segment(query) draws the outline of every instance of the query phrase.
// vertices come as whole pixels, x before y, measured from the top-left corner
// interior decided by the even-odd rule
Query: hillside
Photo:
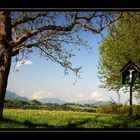
[[[12,92],[8,90],[6,92],[5,99],[7,100],[11,100],[18,99],[22,101],[29,102],[30,100],[26,97],[19,96],[14,92]]]

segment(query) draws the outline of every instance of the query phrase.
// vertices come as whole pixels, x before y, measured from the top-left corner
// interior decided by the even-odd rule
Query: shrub
[[[98,108],[97,108],[96,112],[99,113],[103,113],[116,114],[124,114],[128,113],[128,106],[124,105],[126,106],[121,105],[113,104],[109,105],[105,105]]]

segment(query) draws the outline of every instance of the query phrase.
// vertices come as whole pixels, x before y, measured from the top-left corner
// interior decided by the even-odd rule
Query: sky
[[[76,77],[73,72],[69,72],[68,76],[64,74],[64,69],[59,65],[53,62],[49,61],[46,60],[34,54],[28,59],[24,60],[24,65],[19,64],[22,62],[18,62],[15,68],[16,69],[19,71],[14,71],[13,68],[11,69],[8,82],[8,86],[7,89],[11,91],[16,92],[16,94],[20,96],[24,96],[30,99],[51,98],[59,98],[66,101],[70,102],[74,102],[84,100],[108,101],[111,101],[111,97],[114,101],[118,102],[118,97],[117,93],[112,91],[108,91],[105,89],[99,88],[100,83],[101,85],[99,78],[98,80],[97,73],[98,69],[97,68],[99,59],[99,55],[98,48],[101,42],[101,36],[99,35],[92,35],[94,34],[88,32],[84,32],[82,35],[87,40],[89,45],[92,46],[92,53],[88,53],[88,52],[85,48],[81,48],[80,52],[75,51],[77,57],[73,57],[71,60],[74,66],[82,66],[82,69],[80,74],[81,78],[82,79],[77,79],[77,80],[76,84],[73,84],[76,78]],[[129,97],[129,93],[125,93],[121,92],[121,96],[120,100],[122,104],[128,102]],[[133,99],[135,104],[137,102]]]

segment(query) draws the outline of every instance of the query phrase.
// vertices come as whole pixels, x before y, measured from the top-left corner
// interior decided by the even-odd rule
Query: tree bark
[[[12,49],[8,44],[8,42],[12,39],[11,32],[11,23],[10,12],[1,11],[0,14],[0,119],[4,118],[3,117],[3,113],[4,101],[7,85],[8,78],[11,64],[11,55]]]
[[[8,58],[7,59],[7,61],[3,64],[6,66],[1,66],[0,64],[0,119],[4,118],[3,117],[3,113],[4,101],[7,85],[8,77],[10,69],[11,62],[11,58],[7,55],[9,54],[7,53],[3,56]]]

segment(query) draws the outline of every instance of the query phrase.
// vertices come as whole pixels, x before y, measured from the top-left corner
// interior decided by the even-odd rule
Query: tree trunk
[[[8,44],[8,42],[12,39],[11,34],[11,23],[10,12],[5,12],[1,11],[0,14],[0,119],[4,118],[3,117],[3,113],[4,101],[7,85],[8,78],[11,64],[11,55],[12,49]]]
[[[4,101],[7,85],[8,77],[10,68],[10,64],[11,60],[10,59],[6,61],[8,62],[5,63],[6,66],[4,67],[0,66],[0,120],[3,116],[2,115],[3,113]]]

